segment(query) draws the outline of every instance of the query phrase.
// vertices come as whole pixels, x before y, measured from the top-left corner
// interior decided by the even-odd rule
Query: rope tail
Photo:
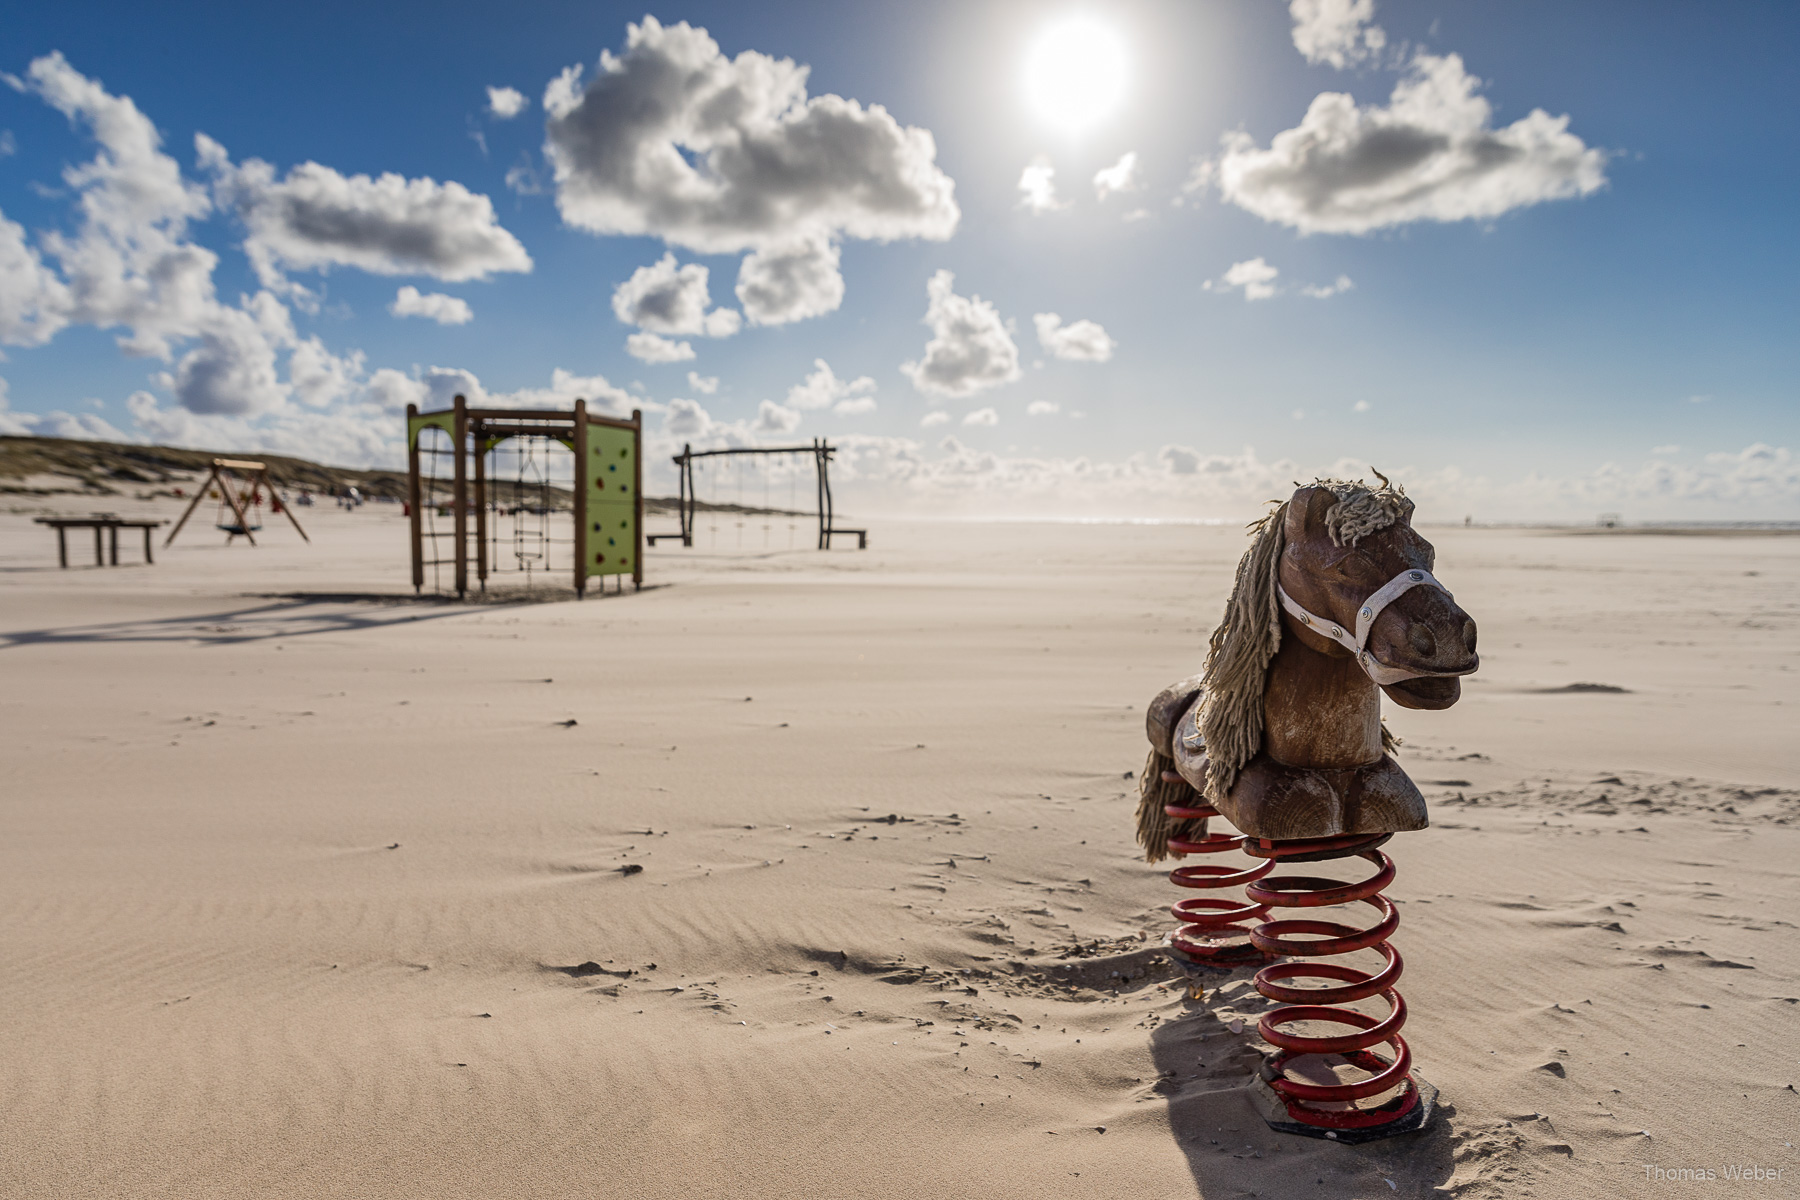
[[[1167,804],[1194,808],[1205,803],[1198,793],[1183,780],[1168,782],[1162,777],[1165,771],[1174,773],[1174,760],[1152,749],[1146,762],[1140,781],[1140,797],[1136,812],[1137,842],[1145,852],[1145,861],[1154,864],[1169,856],[1168,843],[1171,838],[1192,839],[1205,834],[1206,818],[1171,818],[1164,809]]]

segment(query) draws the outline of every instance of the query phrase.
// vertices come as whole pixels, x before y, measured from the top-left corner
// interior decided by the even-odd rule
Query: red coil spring
[[[1214,854],[1236,849],[1263,860],[1245,870],[1213,865],[1178,867],[1170,881],[1184,888],[1218,889],[1244,885],[1248,902],[1200,897],[1177,902],[1171,911],[1183,924],[1170,939],[1175,948],[1197,962],[1223,967],[1278,958],[1324,958],[1370,949],[1383,955],[1385,966],[1373,972],[1335,963],[1277,962],[1260,969],[1253,982],[1261,995],[1282,1005],[1260,1018],[1258,1034],[1280,1050],[1270,1063],[1271,1085],[1297,1123],[1329,1129],[1363,1129],[1398,1121],[1418,1105],[1419,1095],[1410,1076],[1411,1054],[1400,1033],[1408,1012],[1395,986],[1404,968],[1401,957],[1388,941],[1399,925],[1395,908],[1381,893],[1396,877],[1392,861],[1378,849],[1352,850],[1369,842],[1367,834],[1285,842],[1209,833],[1197,841],[1170,839],[1169,848],[1175,855]],[[1266,879],[1280,859],[1343,849],[1375,865],[1376,873],[1360,881],[1284,875]],[[1303,1055],[1336,1055],[1367,1073],[1367,1079],[1337,1084],[1310,1083],[1286,1078],[1286,1065]],[[1377,921],[1364,929],[1329,921],[1301,919],[1262,920],[1272,909],[1323,907],[1359,903],[1374,909]],[[1308,1021],[1345,1026],[1351,1031],[1332,1037],[1292,1033],[1283,1026]],[[1377,1018],[1341,1005],[1376,996],[1388,1004],[1388,1015]],[[1168,805],[1165,811],[1173,818],[1207,818],[1219,815],[1214,808]],[[1392,1091],[1396,1094],[1375,1108],[1358,1108],[1355,1102]],[[1333,980],[1333,986],[1294,987],[1288,980]],[[1390,1059],[1372,1052],[1383,1043],[1392,1050]]]
[[[1181,924],[1170,940],[1175,948],[1198,962],[1225,967],[1268,960],[1268,956],[1252,943],[1252,931],[1242,923],[1267,916],[1269,909],[1265,903],[1241,903],[1231,899],[1196,897],[1176,902],[1170,911]],[[1170,882],[1189,889],[1224,889],[1252,883],[1266,876],[1275,865],[1272,859],[1241,870],[1215,865],[1180,866],[1170,873]],[[1241,835],[1206,834],[1198,841],[1170,837],[1169,850],[1178,857],[1194,854],[1216,854],[1244,848],[1246,838]],[[1213,807],[1187,807],[1170,804],[1164,810],[1171,817],[1202,820],[1220,815]]]

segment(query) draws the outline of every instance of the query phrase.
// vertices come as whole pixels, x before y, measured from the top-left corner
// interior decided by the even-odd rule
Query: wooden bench
[[[119,529],[124,528],[137,528],[143,531],[145,563],[154,564],[150,532],[168,522],[154,519],[129,519],[103,514],[81,518],[73,517],[36,518],[35,523],[54,527],[57,532],[59,565],[65,569],[69,566],[66,535],[68,529],[92,528],[94,535],[95,566],[107,566],[102,553],[102,535],[104,530],[110,539],[110,565],[119,566]]]
[[[867,529],[838,528],[834,527],[825,531],[824,538],[824,545],[826,549],[830,549],[831,538],[836,535],[849,535],[853,534],[858,538],[858,550],[866,550],[867,544]]]

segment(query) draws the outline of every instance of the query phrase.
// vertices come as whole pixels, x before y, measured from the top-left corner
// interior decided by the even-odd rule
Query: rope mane
[[[1206,799],[1215,805],[1227,796],[1242,767],[1262,749],[1264,726],[1263,696],[1267,671],[1282,642],[1281,611],[1276,589],[1290,499],[1250,525],[1253,540],[1237,566],[1234,586],[1222,620],[1212,633],[1204,673],[1200,727],[1207,754]],[[1358,480],[1318,479],[1312,486],[1328,489],[1336,499],[1325,515],[1325,527],[1335,546],[1356,545],[1361,538],[1410,517],[1414,503],[1377,470],[1378,488]]]

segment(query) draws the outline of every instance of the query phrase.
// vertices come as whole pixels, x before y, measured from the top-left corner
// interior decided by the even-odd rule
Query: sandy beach
[[[1192,1001],[1156,955],[1176,892],[1131,842],[1145,703],[1165,684],[1197,670],[1244,541],[1239,526],[872,522],[868,551],[764,550],[753,518],[741,549],[655,547],[642,593],[537,603],[413,602],[398,506],[306,510],[311,546],[271,523],[256,549],[192,528],[152,566],[56,568],[53,536],[20,513],[0,517],[0,1003],[10,1025],[0,1065],[0,1194],[10,1197],[1417,1197],[1708,1195],[1720,1185],[1656,1182],[1645,1169],[1742,1165],[1786,1172],[1732,1194],[1795,1195],[1800,923],[1800,536],[1667,536],[1430,527],[1441,578],[1480,624],[1482,667],[1449,712],[1387,712],[1433,825],[1393,840],[1411,1047],[1444,1106],[1424,1133],[1354,1148],[1270,1132],[1245,1098],[1262,1000],[1239,971]]]

